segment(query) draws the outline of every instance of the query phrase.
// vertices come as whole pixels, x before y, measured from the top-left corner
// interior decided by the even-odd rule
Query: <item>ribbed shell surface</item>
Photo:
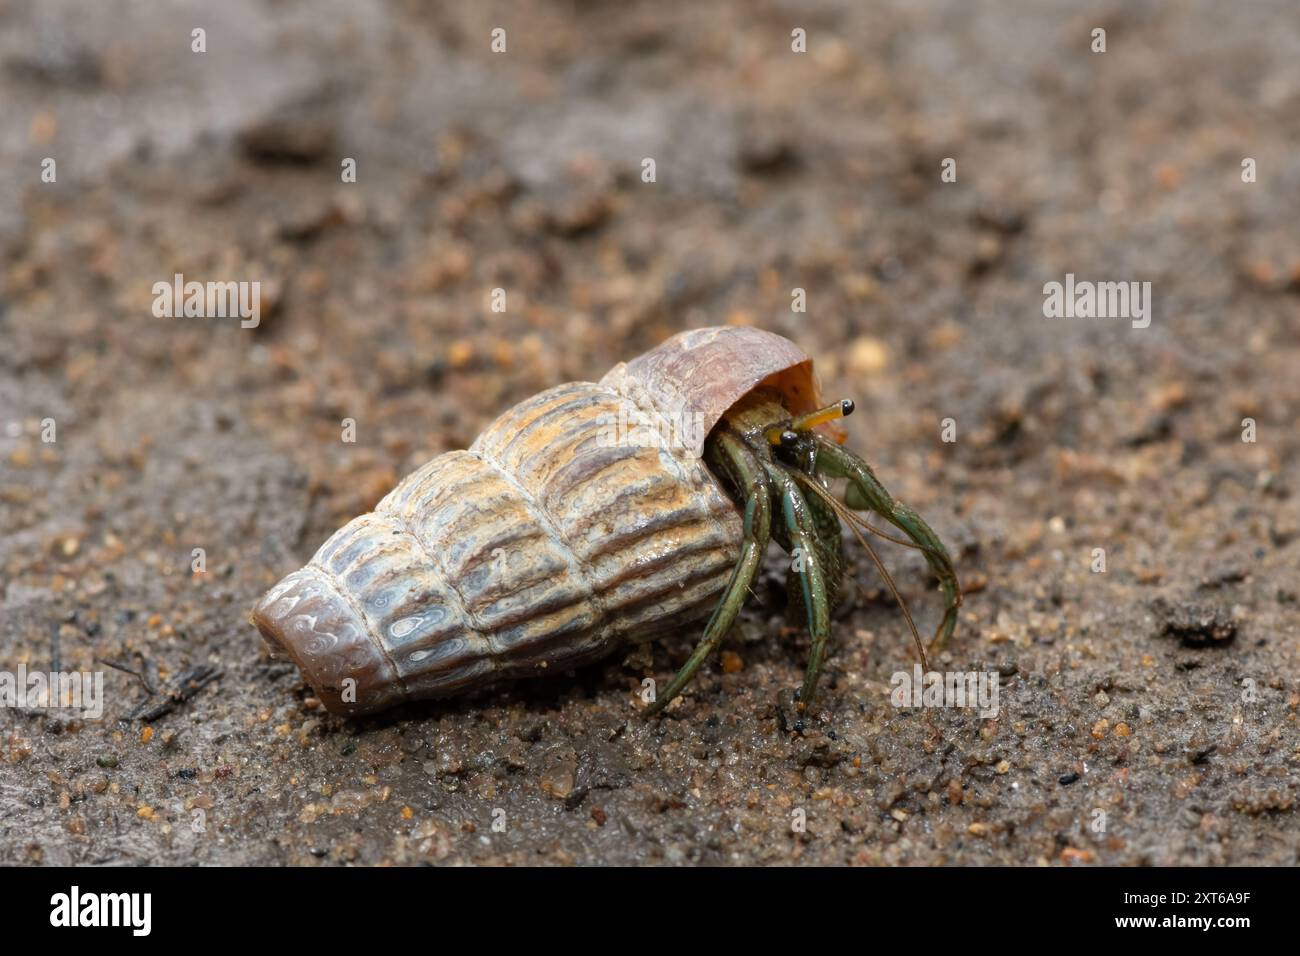
[[[628,440],[617,424],[660,415],[603,384],[570,383],[539,394],[502,414],[468,450],[440,455],[406,478],[375,509],[336,531],[308,563],[267,593],[254,611],[254,621],[272,643],[288,649],[331,711],[362,714],[407,699],[447,696],[500,680],[536,675],[594,660],[623,644],[650,639],[709,613],[740,554],[741,530],[738,513],[693,448]],[[355,681],[353,700],[345,691],[348,677]]]
[[[372,512],[355,519],[328,539],[306,566],[288,575],[258,601],[251,618],[270,645],[289,654],[330,711],[357,715],[412,699],[447,696],[506,679],[557,672],[604,655],[624,643],[647,640],[709,613],[729,578],[743,539],[740,516],[700,457],[707,433],[736,402],[759,385],[777,391],[794,414],[818,407],[819,391],[810,358],[791,341],[754,327],[713,327],[683,332],[608,372],[599,384],[572,383],[549,390],[512,408],[491,424],[469,450],[440,455],[401,482]],[[833,425],[820,426],[833,437],[841,437]]]

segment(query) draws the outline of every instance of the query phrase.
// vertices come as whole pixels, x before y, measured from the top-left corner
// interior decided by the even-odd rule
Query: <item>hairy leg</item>
[[[794,478],[778,464],[768,461],[763,463],[781,504],[782,516],[792,553],[797,550],[802,559],[799,566],[803,597],[812,641],[809,660],[800,696],[800,705],[805,708],[812,704],[830,636],[830,621],[826,574],[818,549],[817,530],[812,513]]]
[[[745,497],[744,536],[741,553],[728,585],[706,626],[700,642],[688,660],[665,690],[648,708],[647,715],[657,713],[681,692],[705,661],[714,651],[734,622],[758,571],[770,537],[771,509],[771,492],[768,475],[759,459],[740,438],[723,429],[710,439],[717,462],[732,478]]]
[[[822,436],[816,436],[818,472],[829,476],[847,478],[850,484],[845,494],[845,504],[856,510],[872,510],[905,533],[922,551],[945,596],[945,613],[930,644],[931,650],[942,650],[956,627],[958,610],[961,603],[961,592],[950,556],[939,538],[923,519],[908,506],[894,499],[877,479],[867,463],[854,454]]]

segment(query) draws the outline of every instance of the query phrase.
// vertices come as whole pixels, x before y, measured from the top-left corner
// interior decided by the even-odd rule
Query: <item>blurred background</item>
[[[235,0],[220,3],[0,1],[0,669],[130,667],[147,680],[108,668],[104,720],[7,708],[0,718],[0,860],[7,863],[690,862],[731,863],[1296,863],[1300,847],[1296,737],[1299,514],[1294,493],[1300,401],[1300,13],[1291,2],[558,3]],[[269,660],[245,614],[258,595],[430,456],[465,445],[506,406],[562,381],[590,379],[684,327],[754,324],[793,338],[814,357],[829,396],[857,400],[849,441],[950,545],[969,596],[946,669],[996,668],[1002,676],[1001,717],[890,708],[889,674],[912,666],[907,628],[868,562],[858,559],[820,711],[797,733],[786,721],[808,642],[786,619],[776,557],[725,651],[663,721],[645,723],[633,703],[643,677],[669,678],[695,643],[688,634],[565,677],[351,723],[317,710],[293,669]],[[1065,278],[1152,283],[1153,322],[1043,317],[1043,285]],[[185,278],[261,282],[261,322],[153,316],[153,283]],[[887,556],[924,631],[940,609],[920,561],[896,549]],[[199,667],[211,682],[151,721],[127,718],[158,700]],[[791,833],[792,810],[806,810],[807,833]]]

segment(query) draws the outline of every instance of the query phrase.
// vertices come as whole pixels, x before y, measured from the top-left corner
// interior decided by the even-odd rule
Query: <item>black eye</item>
[[[849,416],[855,411],[855,403],[850,399],[844,399],[841,403],[841,412],[843,416]]]
[[[788,429],[781,433],[781,443],[783,447],[790,448],[794,447],[798,444],[800,437],[796,431]]]

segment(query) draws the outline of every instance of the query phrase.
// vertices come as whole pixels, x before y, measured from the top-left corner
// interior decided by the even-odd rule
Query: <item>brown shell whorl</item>
[[[790,411],[796,414],[815,410],[821,405],[820,390],[811,359],[794,343],[774,333],[748,326],[724,326],[689,330],[673,336],[651,350],[610,370],[600,382],[652,409],[669,422],[703,419],[702,433],[692,435],[690,452],[701,456],[705,437],[728,409],[756,387],[765,386],[781,392]],[[835,440],[843,441],[843,433],[836,427],[825,429]]]

